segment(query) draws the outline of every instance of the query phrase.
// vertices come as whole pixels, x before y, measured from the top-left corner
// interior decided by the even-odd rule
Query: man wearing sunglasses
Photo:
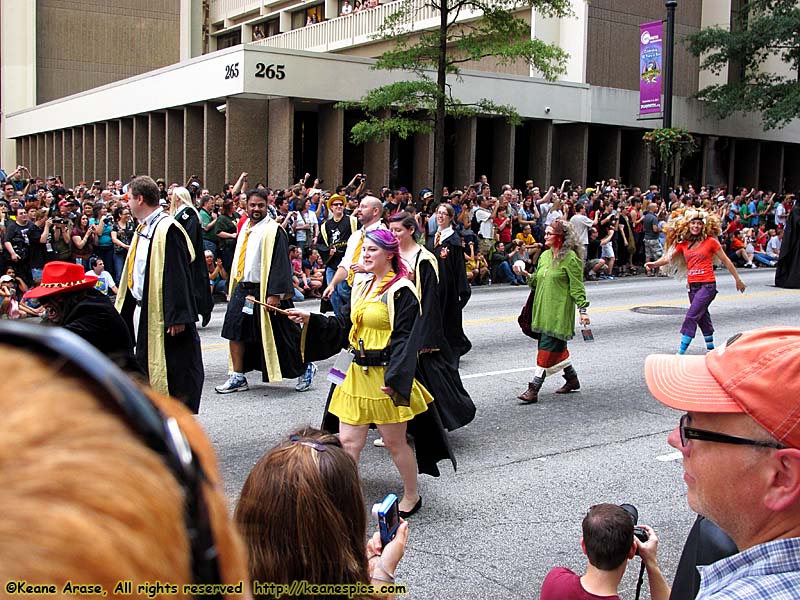
[[[724,345],[705,355],[650,355],[645,362],[646,381],[651,392],[662,404],[685,412],[678,427],[669,434],[668,442],[682,453],[689,507],[718,525],[734,540],[740,552],[699,569],[701,578],[698,600],[760,599],[783,600],[800,598],[800,328],[779,327],[754,330],[733,336]]]

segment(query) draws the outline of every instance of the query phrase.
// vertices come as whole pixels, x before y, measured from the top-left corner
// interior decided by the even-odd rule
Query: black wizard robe
[[[90,343],[119,367],[131,375],[142,375],[143,371],[135,358],[133,338],[125,322],[117,311],[108,296],[95,289],[90,289],[83,292],[79,292],[80,296],[66,314],[61,325]]]
[[[444,337],[452,349],[459,357],[464,355],[470,351],[472,346],[470,341],[464,333],[462,321],[462,313],[471,296],[471,289],[467,280],[463,246],[460,235],[454,231],[444,239],[439,239],[439,244],[434,246],[435,237],[431,237],[428,241],[428,248],[438,261],[439,291],[439,298],[443,322]]]
[[[393,389],[404,398],[409,398],[416,370],[417,356],[421,342],[419,331],[414,329],[414,323],[419,317],[419,304],[414,292],[409,285],[403,286],[396,283],[387,293],[387,302],[392,320],[392,329],[389,348],[390,356],[384,377],[385,385]],[[450,459],[455,470],[457,465],[434,398],[426,411],[415,416],[407,425],[407,432],[413,436],[419,473],[423,473],[436,477],[440,475],[437,463],[441,460]],[[304,360],[323,360],[349,347],[349,333],[351,326],[348,309],[345,316],[337,317],[312,314],[303,332]],[[339,432],[339,418],[328,411],[334,389],[331,385],[323,418],[322,429],[334,433]],[[354,296],[358,293],[354,286]]]
[[[418,379],[434,397],[444,426],[449,432],[470,423],[474,418],[477,409],[468,393],[464,388],[458,370],[458,355],[453,351],[444,335],[442,308],[439,296],[438,266],[436,258],[425,249],[420,249],[413,267],[414,282],[420,302],[422,313],[413,326],[421,340],[421,344],[416,374]]]
[[[198,212],[192,207],[185,205],[176,212],[175,220],[183,227],[192,243],[195,254],[191,267],[194,294],[198,313],[201,317],[204,325],[208,323],[213,309],[213,299],[210,288],[208,270],[205,260],[200,218]]]
[[[255,305],[252,316],[244,315],[239,319],[231,319],[227,313],[221,336],[227,339],[237,339],[230,327],[253,327],[252,342],[245,342],[244,372],[261,371],[263,382],[280,381],[284,378],[298,377],[305,372],[305,364],[300,354],[301,328],[285,316],[268,310],[260,305]],[[294,294],[292,279],[293,272],[289,257],[287,232],[275,221],[270,219],[259,226],[268,228],[262,238],[261,247],[257,249],[261,254],[260,284],[256,295],[259,302],[266,303],[268,295],[281,297],[280,308],[293,308],[292,298]],[[238,238],[233,261],[234,270],[238,262],[249,221],[245,221]],[[230,280],[229,294],[232,298],[239,283],[233,273]],[[253,245],[246,252],[256,251]]]
[[[324,287],[331,283],[327,279],[327,268],[331,268],[335,272],[344,256],[349,236],[359,228],[358,219],[353,215],[341,217],[343,218],[336,222],[333,218],[326,220],[320,228],[320,234],[316,248],[325,264]],[[324,313],[334,310],[330,300],[322,299],[320,303],[320,312]],[[334,253],[330,254],[333,248]]]
[[[800,202],[796,201],[788,216],[775,276],[775,285],[779,287],[796,289],[800,288]]]
[[[191,264],[194,258],[192,244],[185,231],[166,212],[156,216],[148,230],[150,235],[138,328],[134,337],[133,317],[136,301],[124,281],[130,264],[135,258],[129,250],[124,268],[116,306],[135,340],[137,361],[147,375],[147,379],[154,390],[177,398],[196,414],[199,410],[204,374],[200,342],[195,325],[198,313],[194,297]],[[166,329],[173,325],[184,325],[184,331],[174,336],[168,335]]]

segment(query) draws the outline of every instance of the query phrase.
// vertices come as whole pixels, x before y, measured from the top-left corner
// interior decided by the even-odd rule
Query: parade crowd
[[[59,176],[37,178],[22,165],[4,178],[0,214],[2,315],[9,319],[36,317],[79,335],[104,356],[57,329],[0,327],[0,347],[14,362],[33,365],[2,400],[4,414],[13,415],[24,397],[37,421],[22,429],[15,455],[52,443],[50,465],[69,460],[72,441],[88,435],[85,429],[66,427],[68,437],[48,436],[42,422],[74,421],[103,433],[104,442],[69,466],[84,477],[96,470],[91,451],[111,462],[119,495],[163,514],[171,527],[140,529],[125,551],[147,555],[151,546],[174,553],[175,561],[119,560],[130,571],[116,578],[113,560],[92,581],[136,578],[234,585],[224,596],[237,596],[235,581],[310,582],[356,586],[327,596],[394,597],[395,573],[409,538],[408,519],[423,508],[417,473],[440,476],[438,462],[458,463],[448,435],[475,419],[476,409],[459,376],[459,361],[472,347],[461,320],[475,286],[505,284],[529,290],[519,319],[522,332],[538,341],[534,378],[518,399],[535,404],[546,377],[560,373],[565,381],[556,393],[572,393],[582,387],[567,347],[579,325],[591,324],[585,281],[676,273],[687,276],[690,302],[677,355],[648,357],[645,379],[656,400],[685,413],[668,441],[683,454],[691,507],[701,515],[689,537],[674,585],[669,587],[656,562],[658,535],[648,525],[637,529],[629,507],[592,506],[584,520],[581,544],[588,559],[585,576],[557,568],[544,580],[542,599],[614,597],[628,562],[638,551],[646,569],[652,598],[756,598],[796,598],[800,592],[800,372],[800,330],[788,327],[746,332],[717,347],[708,307],[716,295],[715,262],[724,265],[744,293],[737,268],[776,268],[776,285],[800,288],[799,209],[793,194],[749,189],[679,187],[662,196],[658,188],[627,187],[610,178],[584,187],[566,180],[559,186],[491,186],[485,177],[459,191],[373,187],[362,173],[330,190],[308,174],[287,189],[272,190],[243,174],[216,194],[194,176],[183,185],[143,176],[66,188]],[[297,393],[311,389],[320,360],[336,357],[321,430],[298,430],[260,459],[245,482],[232,522],[226,514],[211,446],[190,414],[199,412],[205,374],[196,323],[208,324],[215,299],[226,303],[221,335],[228,342],[229,378],[214,388],[219,395],[249,390],[248,373],[268,383],[295,377]],[[375,425],[402,481],[392,536],[368,535],[358,466],[370,426]],[[56,411],[46,401],[53,371],[68,363],[72,394]],[[699,328],[708,354],[683,356]],[[109,498],[102,511],[125,522],[124,504]],[[165,458],[149,473],[138,453],[152,450]],[[14,568],[34,580],[23,551],[14,553]],[[49,532],[33,528],[25,535],[31,548],[45,541]],[[125,535],[66,531],[65,540]],[[76,564],[67,562],[46,572],[69,579]],[[307,298],[320,299],[319,313],[294,306]],[[127,469],[134,470],[148,485],[125,485]],[[723,464],[733,471],[727,488],[718,472]],[[42,483],[69,474],[43,470]],[[119,410],[131,425],[127,430],[112,417]],[[77,492],[67,499],[78,507],[87,500]],[[148,387],[132,386],[117,367]]]

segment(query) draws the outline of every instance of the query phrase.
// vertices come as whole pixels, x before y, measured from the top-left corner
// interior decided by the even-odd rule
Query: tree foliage
[[[514,14],[518,10],[535,8],[538,14],[548,17],[565,17],[571,14],[569,0],[426,0],[425,7],[439,17],[439,28],[420,32],[413,30],[413,22],[420,8],[418,4],[410,1],[397,3],[397,11],[387,18],[377,33],[376,39],[394,39],[394,47],[380,56],[373,68],[378,69],[407,71],[412,75],[409,79],[370,90],[360,101],[337,104],[341,108],[358,108],[364,111],[366,117],[351,130],[351,139],[357,143],[381,139],[394,134],[404,139],[414,134],[434,132],[434,190],[441,190],[444,150],[444,120],[446,116],[463,117],[481,114],[503,116],[515,125],[521,121],[513,106],[498,104],[485,97],[469,104],[453,96],[452,81],[460,79],[461,67],[467,63],[492,57],[500,66],[522,61],[530,65],[546,79],[552,80],[565,72],[568,54],[556,45],[530,38],[531,25]]]
[[[760,112],[765,129],[784,127],[800,113],[800,8],[796,0],[749,0],[742,8],[730,31],[719,27],[709,27],[686,37],[688,48],[692,54],[702,57],[700,66],[718,74],[727,66],[736,71],[726,84],[711,85],[699,91],[698,97],[708,102],[708,107],[712,115],[723,119],[737,111]],[[776,73],[764,72],[764,62],[771,57],[777,57],[790,68],[792,76],[788,77]]]

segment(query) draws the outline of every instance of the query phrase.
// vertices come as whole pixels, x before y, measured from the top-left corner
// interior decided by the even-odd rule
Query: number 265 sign
[[[256,69],[254,75],[259,78],[283,80],[286,76],[285,65],[281,64],[266,64],[259,62],[255,64]],[[240,74],[239,67],[239,62],[225,66],[225,79],[234,79],[238,78]]]

